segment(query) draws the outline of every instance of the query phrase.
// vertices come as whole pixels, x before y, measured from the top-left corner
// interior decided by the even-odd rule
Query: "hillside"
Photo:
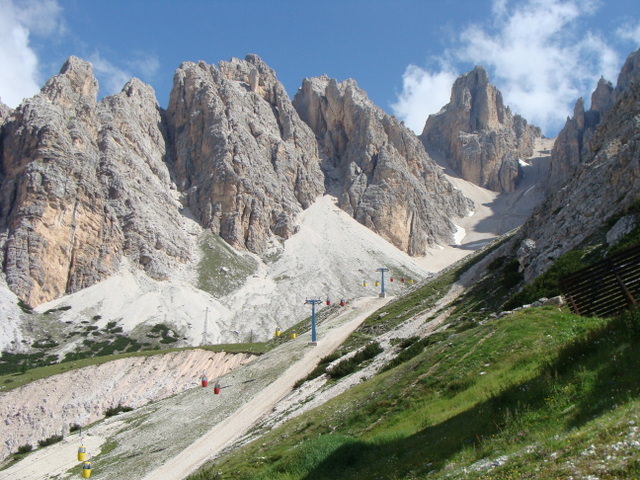
[[[173,458],[193,468],[199,463],[200,441],[206,445],[206,458],[216,454],[216,445],[224,449],[215,463],[190,477],[194,479],[389,478],[511,478],[515,475],[542,479],[573,475],[606,478],[634,478],[640,465],[640,411],[637,396],[640,386],[634,373],[640,365],[638,316],[634,313],[618,320],[580,318],[557,306],[531,308],[499,316],[477,304],[491,288],[493,298],[506,298],[513,289],[500,264],[499,250],[493,246],[400,297],[367,317],[354,318],[364,304],[333,310],[320,322],[318,347],[308,347],[308,325],[297,339],[282,338],[278,347],[246,366],[219,379],[224,388],[218,398],[210,390],[195,387],[163,401],[103,421],[85,431],[94,448],[94,478],[127,478],[134,471],[149,478],[182,478],[182,474],[172,475]],[[337,330],[334,326],[348,319],[354,325],[364,321],[334,355],[321,359],[314,351]],[[70,434],[64,444],[43,448],[4,473],[8,475],[51,455],[74,454],[68,445],[80,440]],[[296,384],[291,394],[280,397],[296,380],[307,375],[313,364],[300,369],[295,362],[310,354],[321,367]],[[359,347],[378,343],[382,350],[355,362],[347,361]],[[59,478],[70,478],[77,469],[59,470]],[[256,406],[240,409],[244,402],[257,402]],[[255,415],[262,418],[247,431]],[[155,471],[161,461],[168,470]],[[217,443],[206,440],[208,430]],[[171,445],[163,439],[170,433]]]
[[[173,234],[190,253],[184,257],[158,236],[156,253],[139,251],[146,218],[115,212],[109,233],[126,242],[102,250],[106,279],[83,278],[83,268],[69,270],[72,294],[33,308],[6,291],[6,350],[0,364],[7,375],[1,399],[11,398],[10,382],[27,379],[32,366],[70,362],[161,347],[243,341],[263,354],[244,366],[214,373],[224,388],[217,394],[180,379],[168,397],[129,411],[93,424],[77,410],[101,410],[101,389],[118,392],[125,408],[130,390],[154,390],[162,381],[151,374],[140,382],[104,380],[79,405],[57,404],[65,390],[73,392],[76,371],[64,374],[58,390],[33,394],[32,437],[43,445],[33,453],[16,439],[7,450],[21,450],[3,472],[10,478],[69,478],[79,471],[68,444],[84,441],[70,424],[79,417],[95,458],[94,478],[182,478],[203,479],[448,478],[633,478],[640,473],[639,409],[640,315],[634,309],[612,318],[585,318],[572,314],[560,296],[560,278],[640,241],[640,205],[638,197],[638,131],[640,51],[630,56],[603,110],[580,132],[580,107],[559,136],[568,144],[580,138],[580,160],[559,168],[570,148],[552,148],[550,140],[538,139],[531,159],[502,158],[518,172],[501,195],[445,175],[449,159],[425,157],[413,165],[400,152],[414,149],[394,120],[379,115],[352,81],[339,84],[324,77],[308,82],[307,129],[270,71],[256,56],[214,66],[183,64],[176,78],[183,92],[166,124],[172,175],[183,175],[173,207],[188,205],[170,222]],[[453,209],[433,231],[439,245],[422,236],[429,225],[421,220],[401,235],[409,244],[370,226],[386,217],[370,214],[371,198],[416,205],[427,197],[389,195],[388,186],[412,185],[406,164],[416,175],[436,181],[457,199],[472,198],[476,209],[464,218],[464,209]],[[36,263],[26,284],[19,242],[32,241],[36,252],[54,246],[36,236],[50,231],[23,215],[6,241],[7,280],[14,290],[28,287],[35,299],[50,297],[49,285],[40,283]],[[255,160],[249,152],[214,151],[215,174],[190,150],[188,139],[207,125],[213,130],[196,148],[210,154],[215,145],[246,145],[272,152],[271,164],[256,167],[284,173],[281,201],[265,195],[274,179],[227,182]],[[355,164],[342,136],[323,128],[333,121],[343,133],[368,114],[364,138],[367,162]],[[307,167],[336,174],[324,183],[339,192],[337,197],[297,190],[310,173],[294,166],[304,159]],[[53,417],[57,408],[65,411],[64,441],[44,447],[58,438],[38,430],[37,411]],[[310,345],[309,297],[319,301],[319,343]],[[70,63],[71,79],[90,92],[91,82],[82,64]],[[544,192],[553,172],[572,172],[563,187]],[[386,296],[378,297],[376,268],[389,267]],[[298,148],[314,133],[320,149],[310,157]],[[191,101],[212,107],[203,116],[188,114]],[[112,125],[104,119],[106,103],[95,107],[99,125]],[[241,116],[252,108],[261,112],[262,124]],[[40,157],[29,165],[34,175],[49,162]],[[108,206],[121,208],[118,195],[104,194]],[[142,92],[135,82],[122,94],[132,98]],[[27,201],[10,213],[31,211]],[[199,183],[209,173],[218,180],[205,185]],[[30,385],[23,385],[14,395],[28,395]],[[192,353],[181,352],[175,358],[178,365]],[[51,87],[68,81],[63,75],[51,81]],[[227,119],[216,112],[239,110]],[[254,186],[256,203],[246,203]],[[401,222],[415,217],[403,210]],[[227,204],[229,188],[238,194]],[[51,205],[38,195],[36,205]],[[405,251],[426,253],[411,258]],[[273,339],[274,328],[285,332]]]
[[[362,272],[363,261],[362,252],[368,251],[373,248],[377,260],[381,259],[380,254],[387,254],[390,258],[409,259],[403,254],[399,253],[391,246],[377,237],[373,236],[370,231],[361,226],[332,206],[331,197],[327,197],[307,210],[299,232],[291,239],[285,243],[283,255],[273,264],[279,268],[274,268],[275,273],[282,270],[290,272],[300,270],[299,276],[291,279],[289,285],[294,285],[298,282],[309,282],[305,278],[311,277],[311,271],[319,269],[323,272],[321,276],[325,278],[335,272],[344,274],[349,272],[349,265],[353,265],[357,272]],[[126,332],[129,327],[126,322],[120,321],[113,325],[113,319],[120,315],[126,318],[124,314],[125,310],[119,310],[118,304],[138,314],[145,312],[152,312],[159,308],[158,304],[152,303],[157,299],[166,302],[168,297],[159,290],[153,290],[164,285],[146,279],[142,286],[147,285],[147,294],[137,288],[134,275],[128,275],[91,287],[85,291],[69,296],[59,302],[45,305],[40,310],[55,310],[47,315],[39,314],[44,317],[54,315],[57,321],[63,324],[73,318],[77,318],[78,312],[83,312],[79,318],[86,319],[95,319],[78,325],[87,328],[100,327],[96,330],[105,334],[109,334],[108,324],[111,329],[124,327]],[[507,218],[516,211],[509,209],[497,209],[493,210],[489,207],[482,207],[473,215],[461,220],[461,234],[458,241],[461,245],[454,245],[434,250],[430,255],[421,260],[422,265],[431,265],[433,270],[440,269],[465,255],[489,241],[501,229],[511,228],[511,221]],[[322,402],[336,395],[358,381],[356,376],[347,382],[341,384],[340,388],[319,396],[314,388],[306,385],[294,395],[283,402],[279,402],[276,411],[288,411],[289,415],[303,413],[305,409]],[[472,185],[464,181],[451,178],[466,194],[478,199],[478,204],[496,202],[497,199],[509,205],[514,204],[520,205],[520,209],[530,208],[529,202],[518,203],[518,198],[523,195],[521,191],[516,192],[512,198],[507,202],[505,193],[501,196]],[[109,420],[99,426],[94,434],[92,429],[86,431],[89,439],[94,436],[104,439],[92,444],[95,452],[105,440],[109,446],[113,444],[101,433],[105,428],[110,433],[108,425],[118,420]],[[399,295],[414,288],[409,284],[397,281],[390,283],[387,277],[387,291],[391,298]],[[197,312],[207,306],[195,301],[193,297],[191,301],[185,302],[185,291],[181,291],[175,284],[171,284],[172,291],[176,298],[181,298],[185,305]],[[330,252],[337,261],[323,269],[322,265],[322,258],[317,254],[313,254],[315,247],[321,252],[323,248]],[[285,365],[289,365],[294,360],[290,355],[279,350],[272,353],[281,357],[275,368],[280,374]],[[156,388],[157,379],[150,377],[137,380],[137,389]],[[373,284],[374,275],[367,277],[358,277],[353,279],[353,283],[360,282],[362,278],[369,278],[371,287],[356,286],[363,292],[377,292],[377,288]],[[250,382],[242,391],[242,395],[252,396],[256,390],[263,383]],[[214,418],[205,419],[194,414],[192,421],[201,424],[199,431],[206,425],[216,425],[209,423],[219,421]],[[176,418],[176,414],[168,413],[168,417],[163,415],[158,417],[159,422],[167,422],[166,427],[171,429],[176,428],[175,423],[167,420]],[[250,370],[243,369],[234,371],[235,378],[254,377]],[[120,403],[130,405],[128,396],[117,397],[111,396],[113,405]],[[262,293],[249,284],[239,291],[258,295]],[[411,336],[416,332],[418,327],[410,324],[403,328],[407,331],[402,335]],[[309,314],[308,306],[303,305],[304,298],[301,294],[299,300],[303,312],[300,317],[303,318]],[[68,448],[68,442],[73,442],[73,436],[69,436],[59,447],[52,446],[48,449],[63,448]],[[28,459],[29,465],[37,461],[38,455],[47,455],[46,451],[33,453],[33,457]],[[304,375],[304,371],[296,371],[290,381],[290,385]],[[308,335],[308,322],[296,328],[302,329],[297,332]],[[185,401],[182,395],[177,395],[174,400],[167,400],[182,405]],[[153,403],[152,411],[165,411],[161,403]],[[482,222],[493,222],[493,228],[476,227]],[[459,287],[452,290],[452,296],[447,297],[448,301],[462,291]],[[201,331],[195,329],[193,341],[201,340]],[[216,331],[212,321],[209,332],[210,338],[214,338]],[[117,478],[115,471],[110,468],[108,472],[108,478]],[[390,347],[389,338],[395,334],[389,333],[384,344],[386,349]],[[370,266],[371,273],[379,265],[375,259]],[[305,259],[309,261],[309,272],[303,269]],[[243,328],[244,335],[248,334],[247,327],[239,324],[235,328]],[[304,345],[308,338],[302,337],[297,349]],[[25,474],[19,464],[14,467],[21,475]],[[166,452],[164,448],[157,453],[166,459]],[[416,321],[418,326],[423,322],[423,316],[419,316]],[[193,388],[185,391],[186,395],[194,395]],[[69,422],[83,424],[82,420],[78,418]],[[305,252],[305,257],[295,255],[296,251]],[[268,327],[272,335],[275,322]],[[125,291],[131,300],[121,297]],[[109,285],[117,285],[117,288],[103,288]],[[71,306],[67,309],[57,310],[61,306]],[[37,470],[33,478],[37,478],[41,471]],[[335,269],[332,265],[341,265],[341,269]],[[351,305],[351,299],[347,297],[347,306]],[[68,378],[72,381],[75,374],[71,373]],[[147,455],[149,463],[155,457]],[[315,361],[319,361],[319,355],[314,355]],[[194,371],[194,377],[193,381],[197,381],[197,375]],[[321,335],[324,327],[321,323],[320,329]],[[253,362],[258,366],[253,368],[259,368],[260,362]],[[198,401],[204,407],[209,404]],[[114,455],[122,455],[119,449]],[[103,310],[94,310],[96,305]],[[114,295],[113,299],[109,301],[109,295]],[[35,396],[36,404],[41,400]],[[123,386],[125,392],[128,380]],[[96,471],[95,475],[99,478],[100,473]],[[41,436],[45,439],[50,433]],[[127,444],[134,441],[128,438]],[[329,315],[334,310],[328,309]],[[96,403],[96,411],[100,410]],[[504,225],[499,219],[505,220]],[[256,285],[261,283],[256,279]],[[15,450],[16,443],[11,449]],[[335,296],[334,301],[340,299]],[[354,305],[358,304],[354,298]],[[406,270],[397,270],[399,273]],[[281,324],[284,329],[286,324]],[[180,448],[178,443],[175,448]],[[181,448],[186,448],[186,443]],[[119,457],[119,463],[123,460]],[[192,405],[191,410],[196,407]],[[341,244],[341,248],[336,247]],[[185,438],[195,438],[189,436]],[[141,407],[140,412],[144,411]],[[123,288],[126,283],[127,287]]]

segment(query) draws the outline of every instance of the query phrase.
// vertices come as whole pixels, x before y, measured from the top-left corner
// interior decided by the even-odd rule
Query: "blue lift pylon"
[[[385,289],[385,272],[389,272],[389,269],[385,267],[382,267],[375,270],[381,273],[381,277],[380,288],[381,286],[379,297],[383,298],[386,296]]]
[[[319,299],[307,299],[304,304],[310,304],[312,308],[311,325],[311,344],[317,344],[316,331],[316,325],[315,306],[323,302]]]

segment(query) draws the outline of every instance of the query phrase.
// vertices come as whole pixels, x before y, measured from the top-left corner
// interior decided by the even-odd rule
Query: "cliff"
[[[5,122],[2,130],[0,204],[0,224],[3,230],[4,269],[8,286],[28,304],[37,304],[96,283],[114,272],[123,254],[129,256],[154,278],[165,278],[174,264],[188,260],[190,247],[180,227],[180,208],[165,161],[164,132],[161,113],[152,88],[133,78],[119,94],[96,102],[98,87],[90,63],[71,57],[56,76],[49,80],[38,95],[24,101]]]
[[[318,142],[327,191],[338,197],[338,205],[358,221],[379,234],[399,248],[413,255],[424,254],[427,247],[442,243],[451,244],[456,228],[450,219],[465,215],[472,207],[470,202],[443,177],[438,166],[429,158],[417,137],[398,121],[375,106],[353,80],[339,82],[324,76],[305,79],[293,102],[300,116],[314,132]]]
[[[575,160],[579,153],[575,150],[573,159],[574,171],[563,187],[551,193],[523,226],[517,240],[526,243],[528,248],[521,250],[520,261],[527,280],[534,278],[547,269],[550,264],[562,254],[574,247],[601,227],[613,216],[620,213],[637,201],[640,188],[640,130],[637,119],[640,115],[640,49],[629,56],[619,76],[611,104],[589,135],[588,147],[582,149],[579,155],[580,161]],[[580,115],[569,120],[559,136],[568,137],[580,120]],[[597,88],[602,90],[602,81]]]
[[[312,132],[298,117],[284,89],[271,69],[255,55],[249,55],[243,60],[234,59],[214,66],[203,63],[183,63],[176,72],[167,112],[167,122],[178,188],[185,193],[185,202],[203,226],[218,234],[234,247],[245,248],[255,253],[262,253],[271,235],[286,239],[295,232],[295,216],[310,205],[323,191],[323,176],[320,170],[316,143]]]
[[[540,129],[530,125],[521,116],[512,114],[509,108],[504,105],[500,91],[490,83],[486,71],[481,67],[476,67],[470,72],[458,78],[453,85],[450,102],[437,114],[430,115],[420,136],[428,152],[440,157],[461,177],[478,185],[499,192],[511,192],[515,189],[519,176],[519,160],[531,156],[536,138],[541,137]]]

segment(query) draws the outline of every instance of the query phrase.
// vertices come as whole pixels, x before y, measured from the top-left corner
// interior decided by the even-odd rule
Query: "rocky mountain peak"
[[[455,80],[452,90],[450,102],[438,114],[430,115],[420,136],[428,152],[448,165],[463,178],[481,186],[497,191],[509,192],[514,190],[519,176],[519,159],[528,157],[532,154],[535,139],[541,137],[540,129],[530,125],[519,115],[512,115],[510,109],[504,105],[500,91],[490,83],[488,75],[484,68],[479,66]]]
[[[617,95],[621,94],[625,90],[629,87],[632,82],[638,82],[638,73],[640,70],[640,50],[637,50],[629,55],[624,64],[619,74],[615,90]]]
[[[7,283],[13,292],[32,306],[84,288],[104,279],[117,270],[124,255],[154,278],[165,278],[175,265],[189,260],[191,245],[181,225],[180,206],[173,197],[170,176],[165,160],[165,136],[162,113],[157,104],[152,88],[136,79],[130,80],[120,93],[96,102],[97,86],[90,63],[72,57],[65,63],[60,73],[49,80],[38,94],[22,103],[4,124],[0,156],[3,174],[0,187],[0,224],[3,228],[2,249]]]
[[[552,191],[562,186],[573,174],[578,167],[589,154],[589,143],[591,138],[602,118],[612,107],[615,101],[615,91],[611,83],[601,77],[591,97],[591,106],[589,110],[585,110],[583,97],[578,99],[574,107],[573,116],[567,119],[565,125],[558,135],[553,147],[548,180],[548,189]]]
[[[451,104],[459,111],[469,112],[462,119],[466,121],[465,130],[470,132],[488,129],[497,129],[503,125],[505,116],[508,112],[503,103],[502,96],[498,89],[489,83],[489,78],[485,69],[477,65],[472,71],[460,77],[456,80],[452,89]]]
[[[244,60],[235,59],[213,66],[203,63],[184,63],[176,72],[167,113],[168,132],[170,136],[176,176],[180,188],[186,191],[186,202],[203,226],[218,234],[233,246],[261,253],[272,235],[287,238],[295,232],[295,216],[323,192],[323,176],[320,170],[316,143],[313,134],[297,115],[284,89],[271,69],[255,55],[250,55]]]
[[[9,116],[11,114],[12,110],[11,108],[2,102],[1,97],[0,100],[0,126],[2,125]]]
[[[379,234],[399,248],[413,255],[423,254],[428,247],[440,243],[450,243],[456,228],[450,219],[466,214],[471,203],[442,176],[437,166],[428,156],[416,136],[399,122],[374,105],[353,80],[339,82],[326,76],[304,79],[293,101],[295,107],[300,116],[312,129],[319,144],[326,190],[337,197],[339,206],[361,223]]]
[[[637,201],[640,188],[640,148],[640,131],[637,127],[637,119],[640,113],[640,49],[629,56],[619,75],[619,80],[610,99],[607,95],[612,91],[607,81],[600,80],[594,94],[598,101],[592,101],[592,109],[585,113],[582,98],[577,101],[573,117],[569,119],[558,136],[552,154],[552,167],[559,188],[552,189],[547,198],[522,227],[519,239],[527,242],[531,247],[520,260],[527,280],[534,278],[547,269],[553,261],[591,235],[614,215],[620,213]],[[584,120],[590,111],[598,121],[595,125]],[[563,184],[557,178],[563,175]]]
[[[43,87],[42,92],[46,95],[54,102],[62,100],[71,99],[75,101],[80,97],[84,101],[96,103],[98,91],[98,83],[93,73],[93,68],[92,64],[76,57],[70,56],[65,62],[60,70],[59,74],[51,78]]]
[[[613,103],[613,86],[611,82],[606,80],[602,77],[601,77],[591,97],[591,110],[598,112],[605,112],[609,110]]]
[[[142,100],[140,101],[150,102],[153,104],[157,105],[157,101],[155,91],[152,86],[143,82],[139,79],[134,77],[127,82],[122,88],[121,93],[125,95],[130,98],[138,98]]]

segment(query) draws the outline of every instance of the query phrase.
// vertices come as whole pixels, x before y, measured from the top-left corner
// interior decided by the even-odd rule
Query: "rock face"
[[[580,162],[571,157],[575,170],[562,188],[552,192],[521,229],[517,241],[527,240],[531,247],[520,261],[527,280],[545,271],[555,259],[578,244],[598,229],[614,215],[623,211],[638,199],[640,190],[640,49],[629,56],[620,74],[613,96],[611,105],[601,117],[600,121],[590,134],[588,143],[580,152]],[[574,118],[568,120],[565,128],[572,131],[578,122]],[[603,89],[601,81],[597,89]],[[568,136],[564,129],[561,135]],[[596,100],[596,106],[602,105]],[[575,149],[573,155],[579,155]]]
[[[104,417],[107,409],[121,405],[134,408],[195,388],[200,376],[205,375],[212,380],[251,361],[255,356],[248,354],[233,354],[195,349],[152,356],[124,358],[99,365],[82,368],[37,381],[4,393],[0,397],[0,415],[3,427],[3,440],[0,444],[0,461],[16,451],[20,445],[31,444],[62,432],[66,436],[71,425],[86,426]],[[88,388],[81,388],[78,379],[86,380]]]
[[[429,116],[420,137],[428,152],[442,157],[455,172],[463,178],[483,187],[500,192],[512,192],[515,188],[519,173],[519,159],[529,157],[533,152],[535,139],[541,137],[540,129],[530,125],[519,115],[513,115],[508,107],[504,106],[501,93],[489,82],[487,72],[481,67],[477,67],[470,72],[458,78],[452,87],[451,100],[439,113]]]
[[[437,166],[428,156],[416,136],[396,120],[375,107],[353,80],[341,82],[324,76],[315,78],[305,79],[293,102],[301,118],[311,127],[318,141],[327,191],[337,196],[339,206],[361,223],[379,234],[399,248],[413,255],[422,255],[427,247],[440,243],[450,243],[456,228],[450,218],[465,215],[471,207],[471,203],[442,176]]]
[[[12,111],[10,107],[9,107],[0,100],[0,127],[4,123],[11,113]]]
[[[3,125],[1,149],[0,225],[7,285],[25,302],[35,305],[93,284],[105,278],[116,269],[123,253],[132,257],[153,277],[162,278],[175,263],[189,258],[189,246],[178,225],[180,204],[172,198],[170,173],[165,165],[164,133],[162,125],[162,113],[156,103],[153,90],[136,79],[131,80],[118,95],[96,102],[98,86],[89,63],[72,57],[64,65],[59,74],[48,81],[39,94],[21,104]]]
[[[589,154],[589,141],[602,117],[612,106],[614,97],[612,84],[601,78],[596,89],[593,93],[591,100],[591,108],[585,112],[583,99],[579,99],[575,104],[573,117],[568,119],[564,127],[557,137],[553,148],[549,174],[548,187],[550,191],[560,188],[571,176]]]
[[[295,216],[323,192],[323,175],[320,169],[316,143],[312,132],[298,117],[283,87],[277,80],[274,72],[255,55],[249,55],[243,60],[234,59],[214,66],[203,63],[183,63],[177,71],[167,113],[168,127],[178,187],[186,192],[185,202],[203,226],[217,233],[231,245],[262,254],[271,235],[287,238],[295,232]]]

